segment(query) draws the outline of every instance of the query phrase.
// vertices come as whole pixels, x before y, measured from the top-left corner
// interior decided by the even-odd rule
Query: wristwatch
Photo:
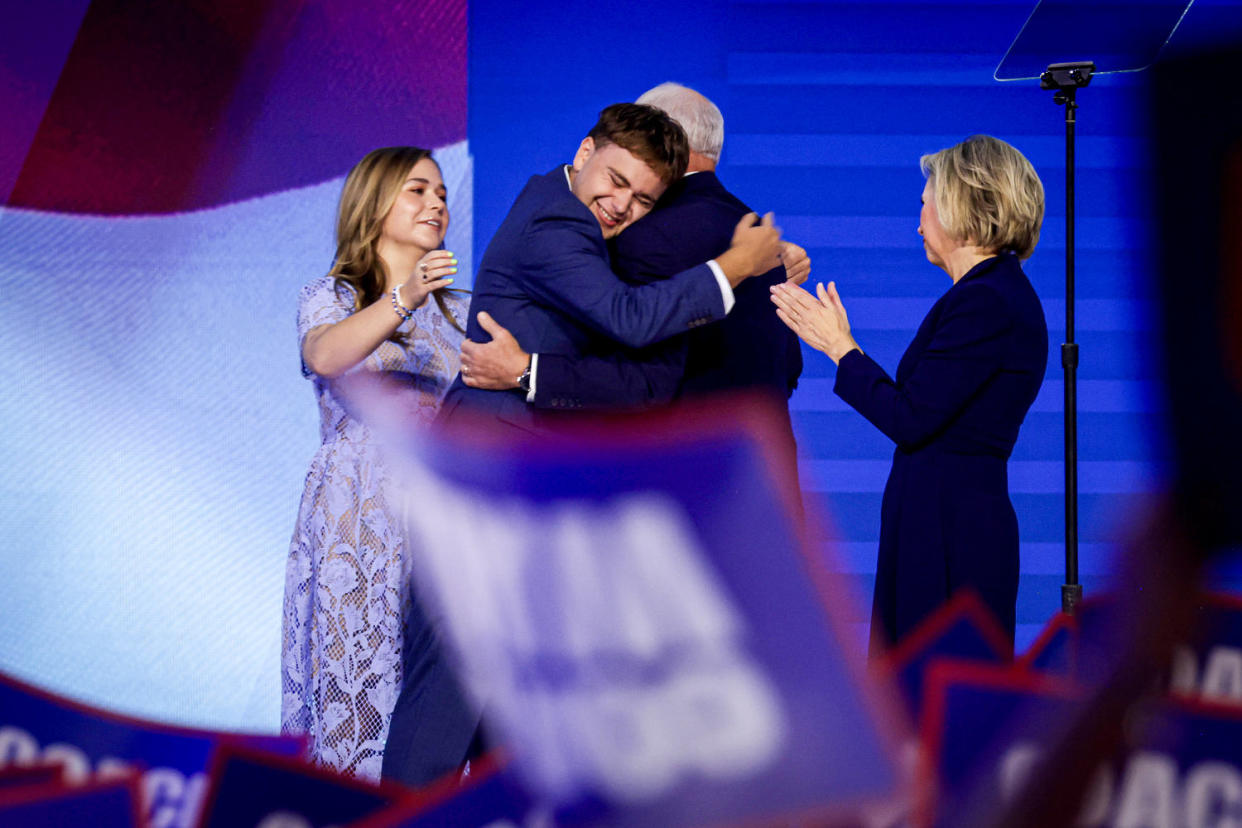
[[[527,365],[523,372],[515,379],[518,386],[523,392],[528,393],[530,392],[531,373],[531,364],[529,360]]]

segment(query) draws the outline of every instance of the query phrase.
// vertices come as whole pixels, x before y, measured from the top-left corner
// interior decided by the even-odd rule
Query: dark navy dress
[[[897,642],[960,587],[973,587],[1013,638],[1019,567],[1018,523],[1008,492],[1007,463],[1022,423],[1042,384],[1048,356],[1047,327],[1041,303],[1014,255],[1002,254],[980,263],[953,285],[932,307],[901,360],[894,381],[871,359],[856,349],[840,360],[834,391],[897,444],[882,501],[880,540],[872,621],[872,648]]]

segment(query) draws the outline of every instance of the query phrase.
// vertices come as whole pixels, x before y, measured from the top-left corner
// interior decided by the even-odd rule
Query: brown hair
[[[587,135],[599,146],[610,143],[620,146],[650,166],[666,185],[682,177],[689,162],[689,146],[685,132],[679,124],[663,111],[655,107],[637,103],[618,103],[607,107],[600,112],[599,120]]]
[[[920,168],[931,183],[939,222],[950,236],[959,241],[972,243],[992,253],[1013,252],[1021,259],[1029,258],[1038,242],[1044,211],[1044,188],[1033,166],[1017,149],[1002,140],[987,135],[975,135],[956,145],[920,158]]]
[[[399,146],[376,149],[370,152],[354,166],[346,178],[339,201],[336,229],[336,255],[329,275],[334,276],[338,291],[347,286],[353,291],[355,311],[380,299],[387,274],[385,264],[378,254],[378,245],[384,222],[413,166],[422,160],[431,158],[430,151],[417,147]],[[461,326],[449,311],[442,294],[449,290],[443,288],[432,293],[437,305],[452,326],[464,332]]]

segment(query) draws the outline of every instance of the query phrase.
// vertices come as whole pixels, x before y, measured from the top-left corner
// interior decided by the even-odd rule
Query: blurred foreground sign
[[[1010,658],[1012,649],[1005,633],[975,591],[964,588],[929,616],[879,662],[881,669],[887,670],[896,680],[911,713],[912,720],[918,721],[921,717],[926,675],[931,665],[944,658],[969,659],[984,663],[1006,663]]]
[[[1168,688],[1177,695],[1217,704],[1242,704],[1242,596],[1221,592],[1203,591],[1193,599],[1194,613],[1184,639],[1175,647],[1168,673]],[[1076,616],[1057,614],[1019,663],[1041,672],[1069,677],[1090,684],[1098,678],[1095,674],[1113,663],[1113,654],[1119,651],[1125,626],[1125,604],[1115,596],[1101,595],[1084,600]]]
[[[415,793],[404,803],[384,810],[368,818],[350,824],[350,828],[469,828],[474,825],[492,828],[549,828],[555,824],[546,808],[535,805],[527,794],[524,786],[505,765],[503,759],[493,757],[474,762],[471,774],[463,779],[447,779]],[[565,826],[573,824],[566,819],[558,824]]]
[[[0,770],[52,763],[62,764],[65,782],[72,786],[140,771],[141,810],[144,821],[152,825],[186,828],[195,824],[207,782],[207,767],[213,751],[226,741],[287,755],[301,754],[303,742],[300,738],[236,734],[176,727],[136,719],[83,705],[0,674]]]
[[[514,757],[513,766],[536,798],[564,815],[586,811],[607,824],[678,825],[842,812],[893,794],[900,783],[892,753],[892,718],[867,694],[855,648],[844,645],[833,618],[845,602],[818,563],[805,553],[791,493],[780,491],[763,450],[769,427],[761,411],[729,404],[727,424],[683,412],[677,417],[626,421],[544,442],[479,431],[457,432],[419,447],[406,479],[406,505],[416,577],[459,661],[468,688]]]
[[[959,662],[942,662],[931,670],[925,727],[926,747],[940,786],[934,825],[999,824],[1001,810],[1027,780],[1047,747],[1062,735],[1084,698],[1082,689],[1071,682],[1025,670]],[[1196,826],[1236,824],[1242,809],[1242,711],[1231,705],[1219,705],[1186,699],[1154,697],[1127,707],[1123,744],[1094,771],[1076,825],[1087,826]]]
[[[239,826],[261,826],[265,828],[325,828],[353,823],[408,798],[409,794],[405,789],[392,785],[376,786],[300,760],[238,746],[225,744],[217,753],[212,767],[210,787],[197,828],[235,828]]]
[[[135,776],[131,776],[77,786],[57,784],[8,789],[0,793],[0,824],[17,828],[61,828],[65,826],[89,825],[93,828],[136,828],[159,823],[146,823],[141,819],[139,805],[139,790]]]

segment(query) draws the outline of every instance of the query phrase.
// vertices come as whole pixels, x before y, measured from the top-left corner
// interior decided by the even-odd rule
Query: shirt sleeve
[[[526,403],[532,403],[536,400],[539,353],[535,353],[531,355],[531,359],[529,383],[530,387],[526,397]]]
[[[722,269],[714,259],[706,263],[716,280],[720,290],[724,307],[724,311],[726,315],[731,311],[735,303],[735,299],[732,287],[729,283]]]

